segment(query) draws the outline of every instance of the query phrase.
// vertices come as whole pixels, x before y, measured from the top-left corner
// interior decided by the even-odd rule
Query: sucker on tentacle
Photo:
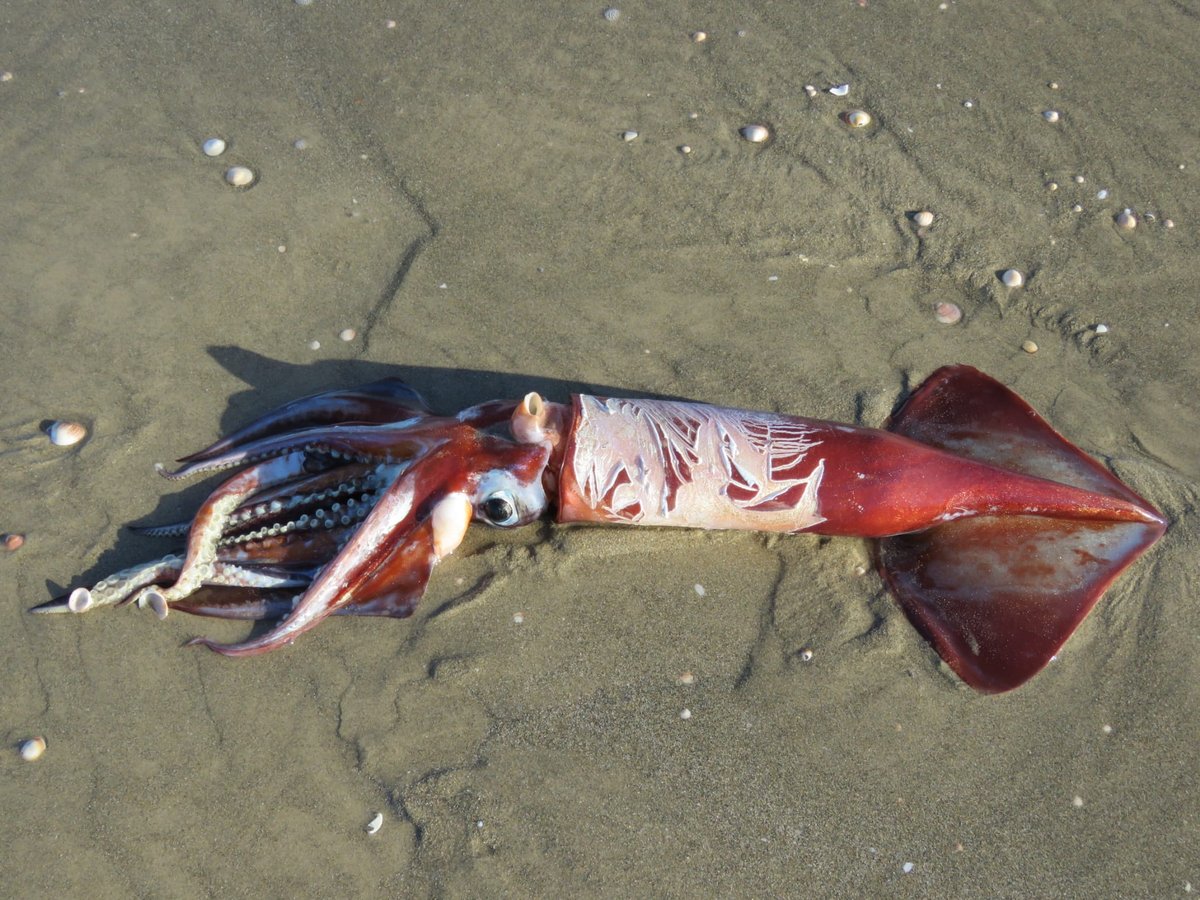
[[[684,402],[574,396],[568,404],[549,402],[532,392],[520,401],[490,400],[450,416],[433,415],[417,393],[393,378],[360,389],[315,395],[286,405],[182,461],[172,479],[237,469],[207,497],[189,524],[138,529],[165,538],[187,532],[186,552],[134,567],[33,610],[60,613],[136,603],[164,616],[170,608],[220,618],[280,618],[270,631],[238,645],[192,640],[228,656],[253,655],[281,647],[333,614],[408,616],[421,597],[434,567],[458,547],[472,518],[501,528],[525,525],[554,507],[557,523],[633,524],[855,536],[872,540],[880,573],[910,619],[962,679],[983,692],[1006,691],[1028,680],[1049,661],[1115,578],[1162,535],[1167,524],[1147,502],[1058,434],[1014,393],[973,368],[952,365],[932,374],[882,430]]]

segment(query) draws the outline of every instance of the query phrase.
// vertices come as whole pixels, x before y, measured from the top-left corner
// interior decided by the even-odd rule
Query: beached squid
[[[188,458],[170,479],[237,470],[208,496],[189,523],[147,530],[160,535],[186,535],[186,551],[126,570],[34,610],[73,613],[124,604],[231,618],[280,620],[261,636],[233,645],[193,640],[229,657],[259,654],[289,644],[332,613],[408,617],[423,593],[434,566],[458,548],[472,520],[503,528],[520,527],[552,511],[557,523],[597,523],[838,535],[871,539],[879,572],[914,624],[965,683],[993,693],[1019,686],[1046,665],[1116,577],[1163,534],[1167,524],[1153,507],[1054,430],[1016,394],[974,368],[953,365],[936,371],[911,395],[884,430],[678,401],[572,396],[569,403],[551,402],[532,392],[519,401],[490,401],[446,417],[432,413],[417,393],[395,378],[294,401]]]

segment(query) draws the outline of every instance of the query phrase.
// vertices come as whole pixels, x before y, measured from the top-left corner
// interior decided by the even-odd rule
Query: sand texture
[[[379,2],[9,3],[1,13],[0,246],[0,531],[25,534],[23,548],[0,552],[0,769],[0,885],[20,897],[573,896],[1176,896],[1200,888],[1200,448],[1200,130],[1200,9],[1194,2],[851,0],[760,4],[631,2],[610,22],[602,4]],[[1013,389],[1170,518],[1168,535],[1118,581],[1045,673],[1012,694],[987,698],[960,685],[885,592],[862,540],[537,525],[507,533],[475,527],[410,620],[332,620],[276,654],[236,661],[181,644],[195,634],[238,640],[249,625],[125,609],[70,617],[28,616],[27,608],[167,549],[121,526],[186,517],[213,482],[170,485],[153,470],[295,396],[400,374],[445,410],[528,391],[661,395],[877,426],[931,370],[955,361],[980,367]],[[53,447],[39,428],[50,419],[81,419],[92,436],[76,448]],[[225,184],[224,169],[240,163],[259,175],[248,191]],[[40,761],[22,762],[15,747],[35,733],[49,742]],[[962,322],[938,324],[935,304],[958,304]],[[772,129],[763,145],[738,137],[749,122]],[[868,110],[870,126],[848,129],[839,113]],[[230,143],[219,159],[199,151],[211,135]],[[1026,284],[1009,290],[997,275],[1012,266]],[[1123,231],[1114,220],[1128,206],[1138,225]]]

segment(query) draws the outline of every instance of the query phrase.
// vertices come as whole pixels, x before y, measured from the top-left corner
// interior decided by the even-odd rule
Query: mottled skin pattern
[[[135,567],[36,608],[40,612],[72,612],[123,604],[233,618],[279,618],[277,625],[259,637],[234,646],[194,639],[225,656],[255,655],[290,643],[332,613],[402,617],[411,614],[436,564],[456,549],[472,519],[503,528],[524,525],[554,509],[557,521],[820,533],[873,539],[881,573],[917,627],[967,684],[988,692],[1019,686],[1044,666],[1121,571],[1162,536],[1166,523],[1148,503],[1059,435],[1016,395],[977,370],[957,365],[937,371],[917,390],[885,430],[681,402],[574,396],[568,406],[529,393],[521,402],[489,401],[451,416],[434,415],[415,391],[395,379],[296,400],[189,458],[170,479],[235,469],[207,498],[189,523],[144,530],[167,538],[187,534],[185,551]]]

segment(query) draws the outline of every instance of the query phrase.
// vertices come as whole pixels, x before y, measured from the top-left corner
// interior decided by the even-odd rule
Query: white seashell
[[[67,604],[68,609],[73,613],[82,613],[91,608],[94,604],[94,599],[90,591],[86,588],[79,587],[73,590],[68,599]]]
[[[204,141],[202,145],[202,150],[205,155],[211,157],[216,157],[224,153],[227,147],[227,143],[222,139],[218,137],[213,137]]]
[[[382,827],[384,817],[382,813],[376,813],[366,826],[365,829],[368,834],[373,835],[377,833]]]
[[[639,136],[637,130],[625,130],[620,135],[621,139],[626,142],[630,142],[634,140]]]
[[[699,30],[691,33],[691,40],[696,43],[701,43],[707,40],[708,35],[704,30]]]
[[[872,118],[870,114],[863,110],[853,109],[842,113],[840,117],[845,124],[852,128],[862,128],[871,124]]]
[[[357,337],[357,333],[355,329],[351,328],[346,328],[339,332],[339,338],[345,342],[351,342]]]
[[[256,179],[256,175],[253,170],[245,166],[232,166],[225,172],[225,179],[230,186],[239,187],[247,187],[253,184]]]
[[[1094,329],[1095,333],[1099,335],[1102,334],[1107,334],[1109,331],[1109,327],[1105,324],[1101,323],[1096,325]]]
[[[770,137],[770,131],[765,125],[759,124],[748,124],[739,129],[739,134],[747,141],[755,143],[765,143]]]
[[[22,759],[26,761],[34,761],[40,758],[45,751],[47,745],[45,739],[40,736],[36,736],[23,741],[19,746],[19,754]]]
[[[933,224],[934,218],[933,213],[927,210],[922,210],[915,213],[913,217],[914,223],[920,227],[926,228]]]
[[[685,144],[679,146],[678,149],[679,152],[684,155],[688,155],[692,153],[692,146]]]
[[[848,95],[851,86],[847,83],[843,83],[831,87],[827,89],[830,94],[837,97],[843,97]]]
[[[1036,354],[1039,348],[1037,344],[1033,341],[1028,339],[1022,342],[1021,346],[1024,351],[1029,354]]]
[[[605,9],[603,12],[603,17],[610,22],[616,22],[620,17],[621,13],[619,9],[610,7]]]
[[[962,312],[960,307],[956,304],[948,302],[942,302],[935,305],[935,318],[939,323],[949,325],[957,324],[962,318]]]
[[[1051,109],[1043,111],[1042,116],[1047,122],[1056,123],[1060,120],[1061,116],[1060,112],[1054,109]]]
[[[807,96],[811,98],[816,96],[818,94],[818,90],[813,85],[808,84],[804,85],[804,90]]]
[[[47,428],[47,433],[52,443],[58,446],[72,446],[83,440],[87,435],[87,428],[79,422],[55,421]]]
[[[1131,231],[1137,227],[1137,218],[1130,209],[1126,208],[1116,216],[1115,221],[1116,225],[1121,229],[1127,231]]]
[[[1002,273],[1001,278],[1002,283],[1007,287],[1013,288],[1023,286],[1025,279],[1023,273],[1015,269],[1007,269]]]

